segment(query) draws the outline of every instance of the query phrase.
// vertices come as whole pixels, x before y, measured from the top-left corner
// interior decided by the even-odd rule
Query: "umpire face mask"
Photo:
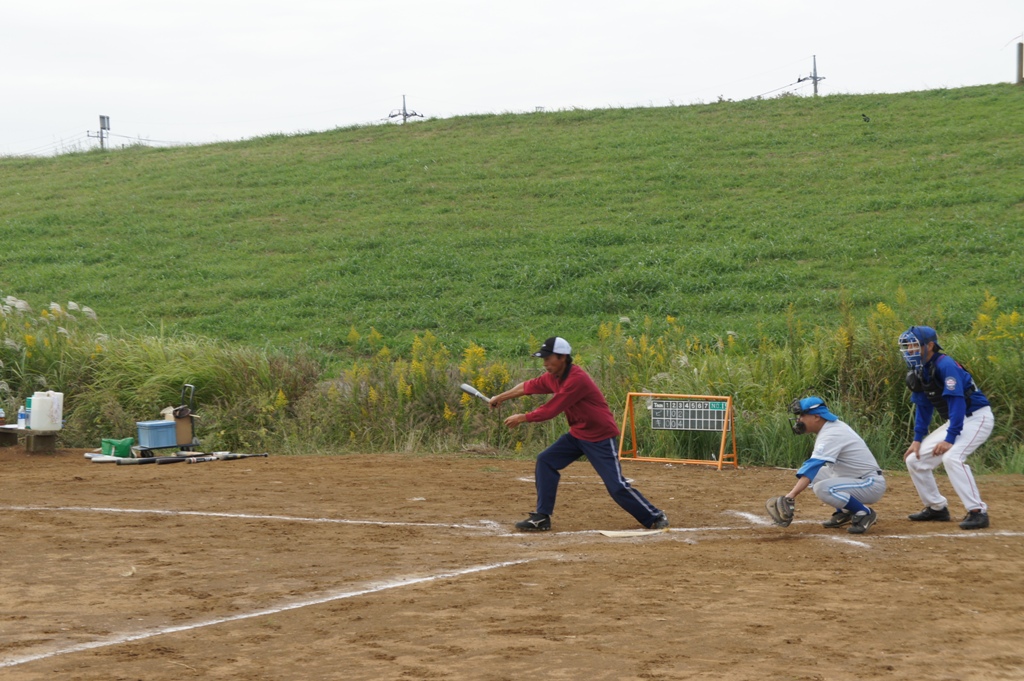
[[[899,339],[899,345],[902,356],[907,366],[911,371],[920,373],[923,368],[924,361],[921,342],[913,332],[913,328],[900,335]]]
[[[806,425],[801,419],[802,414],[800,400],[796,399],[789,405],[789,410],[796,418],[790,417],[791,429],[795,435],[801,435],[807,433]]]

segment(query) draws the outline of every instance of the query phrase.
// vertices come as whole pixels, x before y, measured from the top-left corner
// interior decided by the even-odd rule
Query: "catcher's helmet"
[[[925,326],[913,326],[899,336],[900,350],[904,360],[909,368],[914,371],[920,370],[924,363],[922,349],[927,343],[934,342],[936,352],[942,349],[937,340],[937,334],[933,328]]]
[[[820,397],[814,396],[794,400],[789,406],[789,410],[796,418],[790,419],[792,429],[795,434],[800,435],[806,433],[806,424],[798,419],[800,416],[805,414],[816,415],[827,421],[834,421],[838,420],[836,416],[830,412],[825,403]]]

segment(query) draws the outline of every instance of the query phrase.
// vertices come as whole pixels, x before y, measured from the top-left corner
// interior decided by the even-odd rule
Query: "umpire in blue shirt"
[[[935,330],[926,326],[912,326],[899,337],[900,350],[909,369],[906,379],[916,411],[914,440],[904,454],[908,471],[925,508],[909,516],[911,521],[949,521],[950,517],[946,498],[940,493],[933,472],[940,464],[944,465],[952,487],[968,512],[959,526],[966,530],[983,529],[989,526],[988,508],[982,499],[973,475],[966,461],[967,457],[986,441],[993,431],[994,419],[988,400],[975,384],[970,373],[952,358],[942,352]],[[943,424],[929,434],[928,429],[935,411],[939,413]]]

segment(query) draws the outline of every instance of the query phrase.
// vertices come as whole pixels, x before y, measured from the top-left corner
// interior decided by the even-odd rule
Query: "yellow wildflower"
[[[463,353],[463,360],[460,364],[460,370],[463,376],[472,376],[486,361],[486,350],[480,346],[474,343],[470,343]]]

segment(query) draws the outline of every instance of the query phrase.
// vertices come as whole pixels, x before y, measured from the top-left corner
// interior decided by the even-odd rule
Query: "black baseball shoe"
[[[869,509],[868,513],[864,514],[858,514],[853,516],[851,526],[846,530],[851,534],[863,534],[874,524],[877,519],[877,513]]]
[[[950,521],[950,516],[948,507],[944,507],[940,510],[935,510],[930,507],[926,507],[921,511],[908,516],[909,520],[914,521]]]
[[[528,518],[515,524],[516,529],[529,532],[543,531],[547,531],[551,529],[550,515],[538,513],[530,513]]]
[[[961,529],[967,530],[982,529],[989,527],[989,517],[987,513],[980,510],[973,510],[968,513],[960,524]]]
[[[851,522],[853,515],[851,512],[840,509],[834,512],[830,518],[822,523],[822,526],[826,528],[836,528],[841,527]]]
[[[652,522],[648,527],[648,529],[656,530],[667,529],[670,525],[669,520],[664,512],[660,512],[658,516]]]

